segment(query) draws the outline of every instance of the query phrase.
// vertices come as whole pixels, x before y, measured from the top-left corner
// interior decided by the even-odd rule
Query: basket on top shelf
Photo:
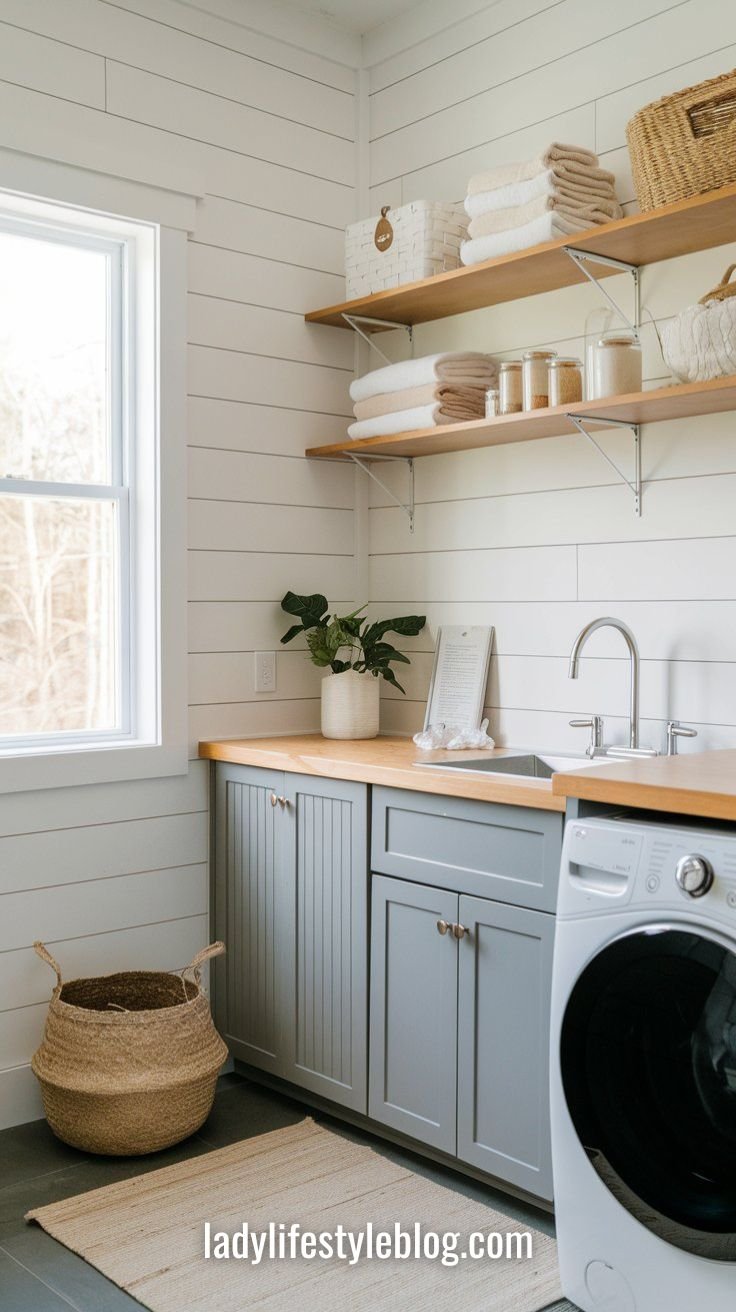
[[[467,234],[468,219],[462,204],[417,200],[394,210],[387,206],[382,207],[380,215],[347,226],[345,244],[346,298],[350,300],[461,267],[460,247]]]
[[[736,181],[736,69],[722,75],[664,97],[640,109],[629,122],[626,130],[636,193],[641,210],[646,211],[716,189]]]

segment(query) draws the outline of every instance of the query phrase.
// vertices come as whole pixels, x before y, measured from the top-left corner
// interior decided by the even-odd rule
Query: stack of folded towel
[[[469,265],[587,229],[622,217],[623,212],[616,198],[613,174],[599,167],[598,156],[583,148],[554,143],[540,155],[526,162],[507,164],[470,178],[464,207],[470,218],[469,239],[461,248],[462,263]]]
[[[347,430],[352,439],[394,434],[445,424],[483,418],[485,411],[485,391],[496,383],[497,366],[490,356],[475,352],[453,352],[432,355],[402,362],[374,371],[353,382],[350,388],[356,420]]]

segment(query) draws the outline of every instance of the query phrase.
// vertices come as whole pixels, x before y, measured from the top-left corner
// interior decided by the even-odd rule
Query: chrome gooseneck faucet
[[[630,684],[630,718],[629,745],[630,749],[638,749],[639,745],[639,652],[634,634],[624,622],[611,617],[602,617],[589,622],[580,632],[574,642],[570,657],[569,670],[569,677],[576,680],[579,670],[579,658],[583,648],[591,634],[602,627],[611,627],[620,632],[626,642],[629,651],[631,671]]]

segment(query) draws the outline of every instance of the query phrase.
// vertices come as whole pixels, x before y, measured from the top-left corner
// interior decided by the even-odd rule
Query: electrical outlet
[[[255,693],[271,693],[276,691],[276,652],[255,652]]]

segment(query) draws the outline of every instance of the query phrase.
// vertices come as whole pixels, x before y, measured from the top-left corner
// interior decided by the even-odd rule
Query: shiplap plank
[[[277,552],[297,548],[301,542],[308,542],[312,551],[324,555],[348,555],[353,552],[353,511],[307,506],[261,504],[254,489],[252,502],[213,500],[191,500],[188,509],[189,543],[191,550],[255,553],[272,551]]]
[[[579,554],[580,598],[593,600],[604,598],[614,602],[619,597],[631,600],[721,599],[729,605],[735,605],[736,537],[687,537],[677,541],[621,542],[582,545]],[[672,617],[673,634],[677,634],[680,627],[676,612]],[[706,523],[710,521],[711,508],[708,502],[707,506]],[[692,528],[703,527],[688,520]]]
[[[210,500],[253,502],[270,505],[352,509],[354,492],[354,471],[340,462],[318,462],[281,457],[270,454],[253,454],[234,451],[189,449],[189,496]]]
[[[304,650],[277,650],[276,669],[276,691],[272,693],[256,693],[255,688],[255,665],[254,652],[223,653],[189,656],[190,706],[211,704],[277,701],[319,697],[321,681],[325,671],[314,666]]]
[[[307,447],[342,440],[345,433],[345,416],[331,416],[305,411],[287,410],[281,407],[202,397],[190,397],[188,434],[190,447],[302,457]]]
[[[178,970],[187,964],[207,941],[208,931],[207,916],[203,913],[171,919],[170,912],[178,914],[174,904],[164,921],[64,939],[49,936],[45,941],[60,963],[65,978],[75,978],[126,970]],[[0,954],[0,998],[3,1009],[29,1006],[48,1000],[53,976],[29,944]]]
[[[206,762],[194,762],[186,775],[88,785],[72,788],[59,788],[0,795],[0,837],[79,827],[83,825],[104,825],[115,822],[184,814],[206,810],[208,803],[208,786]]]
[[[175,910],[177,916],[204,915],[208,906],[207,865],[193,863],[177,868],[154,870],[85,882],[83,897],[72,896],[68,885],[31,889],[5,895],[1,903],[3,914],[0,924],[0,952],[25,947],[35,939],[65,938],[122,929],[138,924],[166,921]]]
[[[298,263],[279,262],[207,245],[194,241],[188,245],[189,291],[201,294],[302,314],[317,304],[328,304],[344,297],[344,279],[335,275],[300,267]],[[325,331],[319,326],[314,326],[312,331]],[[292,253],[287,249],[284,258]]]
[[[196,862],[206,862],[208,854],[207,816],[205,811],[191,814],[132,820],[0,838],[0,894],[18,894],[20,900],[28,890],[70,885],[137,872],[149,872],[168,867],[181,867]],[[67,896],[72,910],[84,902],[87,896],[86,889],[83,896]],[[7,919],[13,904],[3,903]]]
[[[207,347],[192,346],[188,352],[188,386],[190,395],[203,396],[268,404],[286,404],[286,397],[295,410],[308,409],[329,414],[350,414],[348,387],[352,375],[348,370],[309,365],[267,356],[250,355],[240,352]]]
[[[29,1064],[0,1071],[0,1128],[7,1128],[43,1117],[43,1109],[40,1088]]]
[[[595,59],[595,44],[647,18],[672,8],[672,0],[621,0],[615,5],[591,5],[588,0],[563,0],[562,4],[548,8],[468,46],[440,64],[408,77],[371,96],[371,139],[395,132],[410,123],[432,118],[457,103],[482,94],[490,87],[504,85],[580,51],[582,59]]]
[[[190,708],[189,716],[190,736],[193,747],[201,740],[214,737],[237,737],[286,736],[294,734],[318,732],[320,723],[320,699],[316,697],[308,700],[283,700],[272,702],[254,702],[207,705]]]
[[[331,134],[306,126],[296,118],[277,116],[249,106],[124,65],[107,61],[107,106],[110,113],[195,140],[350,186],[355,183],[355,152],[353,142],[339,135],[339,119]],[[292,111],[298,116],[298,101]]]
[[[320,328],[306,324],[301,315],[276,309],[240,304],[234,301],[200,295],[190,295],[188,302],[188,337],[191,344],[269,355],[305,363],[344,368],[350,373],[353,368],[353,343],[349,334],[338,328]]]
[[[290,626],[288,617],[280,608],[278,600],[267,602],[202,602],[189,604],[189,653],[211,653],[244,652],[251,646],[255,650],[279,650],[281,637]],[[353,609],[353,602],[347,601],[331,601],[329,609],[344,613]],[[301,637],[293,640],[290,649],[306,649],[305,639]]]
[[[28,1061],[42,1040],[48,1007],[46,1002],[10,1011],[0,1012],[0,1050],[3,1065],[10,1068],[17,1067]]]
[[[105,108],[105,68],[103,59],[82,49],[55,41],[0,21],[0,80],[100,109]],[[3,4],[0,19],[8,18],[9,14]]]
[[[283,214],[260,207],[260,198],[253,196],[253,205],[209,195],[200,207],[197,223],[197,240],[203,243],[273,260],[290,262],[310,269],[334,274],[341,278],[344,271],[344,233],[341,227],[298,218],[291,214]]]
[[[473,551],[375,555],[370,560],[370,595],[373,600],[393,603],[394,599],[413,597],[415,601],[455,599],[473,601],[486,599],[499,600],[573,600],[576,594],[576,549],[573,545]]]
[[[624,67],[627,81],[637,81],[731,42],[736,32],[736,14],[725,12],[722,0],[701,0],[695,24],[691,5],[675,6],[637,26],[635,40],[627,29],[598,42],[593,51],[573,52],[509,83],[493,87],[428,119],[391,133],[372,142],[371,184],[424,166],[461,149],[481,144],[487,132],[486,124],[492,121],[497,137],[584,104],[619,89]],[[539,142],[540,149],[550,139],[544,134]]]
[[[303,550],[292,553],[277,554],[190,550],[189,555],[189,601],[270,601],[279,599],[289,590],[301,593],[322,592],[326,595],[339,596],[353,595],[353,556],[315,555]]]

